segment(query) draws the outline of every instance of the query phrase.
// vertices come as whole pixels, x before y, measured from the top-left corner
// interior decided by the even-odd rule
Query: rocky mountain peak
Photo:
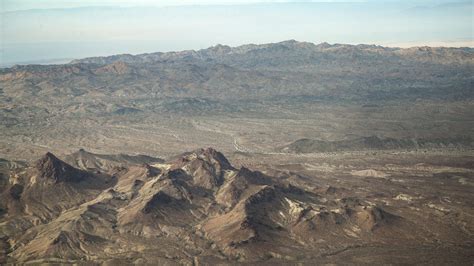
[[[227,159],[221,152],[217,151],[214,149],[209,147],[209,148],[204,149],[200,150],[200,158],[202,158],[206,160],[207,161],[214,161],[218,163],[221,167],[223,169],[233,169],[233,168],[230,163]]]
[[[51,180],[55,183],[64,182],[78,182],[82,180],[87,174],[87,173],[73,167],[57,158],[53,153],[47,152],[44,156],[37,161],[35,165],[35,169],[36,169],[40,178]]]
[[[186,154],[179,158],[174,164],[172,168],[175,169],[183,169],[188,175],[193,176],[194,184],[209,189],[213,189],[223,184],[225,171],[230,170],[235,170],[225,156],[221,153],[212,148],[206,148],[197,150],[191,153]]]

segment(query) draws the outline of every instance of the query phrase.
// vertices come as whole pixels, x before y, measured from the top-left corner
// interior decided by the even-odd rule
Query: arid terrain
[[[474,261],[474,49],[419,47],[403,49],[368,45],[316,44],[285,40],[279,43],[233,47],[218,45],[204,50],[88,58],[61,65],[26,65],[0,69],[0,263],[124,263],[172,265],[176,264],[195,265],[249,263],[262,264],[427,264],[472,265]]]

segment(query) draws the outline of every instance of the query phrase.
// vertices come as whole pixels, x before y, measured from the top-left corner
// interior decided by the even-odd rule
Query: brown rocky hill
[[[393,212],[393,208],[376,204],[347,190],[302,186],[284,174],[274,176],[242,167],[238,169],[232,166],[223,154],[211,148],[206,148],[183,154],[168,161],[150,164],[128,163],[121,166],[86,171],[75,168],[48,153],[30,167],[18,169],[10,174],[7,187],[1,193],[4,211],[0,217],[4,255],[3,262],[9,263],[40,262],[82,262],[87,261],[117,263],[185,263],[260,262],[264,261],[285,262],[296,260],[309,262],[315,260],[314,251],[323,256],[351,247],[378,245],[422,244],[424,240],[430,238],[429,232],[418,224]]]

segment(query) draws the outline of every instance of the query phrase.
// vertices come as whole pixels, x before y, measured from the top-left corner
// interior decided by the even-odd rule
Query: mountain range
[[[472,71],[474,55],[473,48],[442,48],[420,47],[401,49],[370,45],[316,44],[293,41],[285,41],[279,43],[259,45],[246,45],[233,48],[228,46],[220,45],[197,51],[188,51],[134,55],[120,55],[79,59],[63,65],[36,65],[16,66],[0,70],[0,80],[3,101],[12,102],[33,97],[40,100],[44,97],[83,99],[93,97],[103,103],[114,103],[125,96],[129,99],[127,107],[150,107],[146,99],[168,102],[175,98],[198,97],[208,101],[245,100],[279,100],[304,96],[314,100],[337,101],[357,101],[361,102],[427,99],[472,99]]]
[[[352,265],[419,264],[472,265],[474,222],[472,211],[474,110],[474,48],[417,47],[402,49],[371,45],[315,44],[290,40],[277,43],[233,47],[218,45],[202,50],[86,58],[59,65],[18,65],[0,70],[0,264],[148,264],[169,265],[260,264],[331,264]]]
[[[348,249],[371,246],[423,245],[429,242],[431,231],[407,217],[399,216],[391,207],[384,207],[345,189],[331,186],[309,187],[302,185],[303,176],[283,174],[273,176],[243,167],[235,168],[223,154],[210,147],[183,154],[166,161],[141,157],[124,157],[121,165],[116,165],[116,157],[96,154],[81,150],[64,158],[76,164],[78,169],[48,152],[33,164],[12,170],[8,182],[1,187],[1,201],[2,263],[44,262],[51,263],[64,263],[90,261],[98,263],[207,264],[237,262],[258,262],[277,263],[297,261],[308,263],[316,259],[322,260]],[[460,241],[467,238],[452,231]]]

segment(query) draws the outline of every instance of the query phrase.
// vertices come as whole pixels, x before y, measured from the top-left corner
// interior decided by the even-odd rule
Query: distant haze
[[[21,0],[17,1],[5,0],[0,3],[1,14],[0,65],[4,66],[19,63],[47,63],[64,62],[76,58],[123,53],[139,53],[204,48],[220,43],[234,46],[247,43],[265,43],[293,39],[301,41],[357,44],[362,43],[389,46],[473,46],[473,2],[433,1],[307,1],[298,3],[290,1],[235,1],[125,1],[61,1],[57,0],[35,1]]]

